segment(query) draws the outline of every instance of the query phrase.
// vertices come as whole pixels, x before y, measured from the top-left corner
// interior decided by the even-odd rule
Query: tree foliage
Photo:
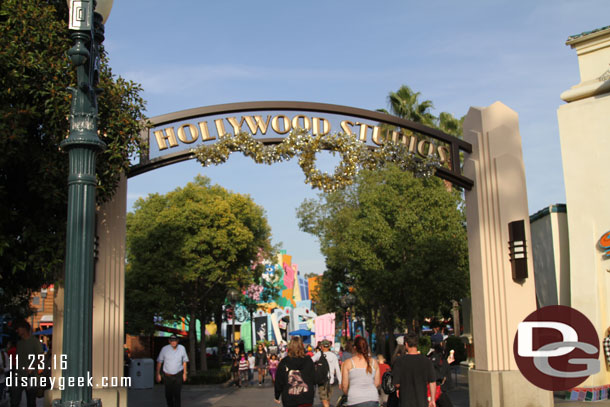
[[[271,256],[270,231],[263,209],[254,203],[249,196],[231,193],[219,186],[211,186],[209,179],[199,176],[194,181],[165,195],[153,194],[136,202],[134,212],[128,214],[127,223],[126,321],[128,333],[152,332],[154,317],[172,320],[180,316],[189,316],[206,322],[223,303],[228,286],[238,289],[259,281],[263,265],[253,266],[260,257]]]
[[[30,291],[40,288],[43,284],[57,281],[63,270],[67,205],[68,155],[59,149],[59,143],[67,136],[70,96],[67,87],[75,84],[75,72],[66,54],[72,44],[67,27],[68,11],[65,1],[3,0],[0,4],[0,148],[3,153],[0,158],[0,280],[3,290],[0,296],[0,313],[25,313]],[[104,53],[100,75],[99,118],[99,130],[108,148],[98,156],[97,166],[98,186],[97,192],[98,202],[110,200],[121,174],[129,166],[129,157],[139,146],[139,134],[142,127],[144,102],[140,96],[141,88],[135,83],[113,76]]]
[[[420,100],[421,93],[413,91],[408,85],[403,85],[395,92],[390,92],[388,96],[388,103],[389,111],[385,109],[378,109],[378,111],[397,116],[418,123],[437,128],[448,134],[461,138],[462,136],[462,125],[464,117],[457,119],[451,113],[445,112],[441,112],[437,118],[431,111],[434,107],[433,102],[429,100]],[[381,126],[387,132],[388,126]]]
[[[418,178],[393,166],[376,172],[364,171],[360,173],[354,186],[334,193],[321,194],[317,200],[306,200],[297,210],[300,228],[318,237],[328,265],[320,289],[320,300],[327,309],[340,309],[340,297],[350,285],[358,301],[356,306],[371,326],[381,326],[391,332],[396,326],[451,308],[450,300],[463,297],[468,290],[467,244],[464,217],[459,193],[449,191],[438,178]]]

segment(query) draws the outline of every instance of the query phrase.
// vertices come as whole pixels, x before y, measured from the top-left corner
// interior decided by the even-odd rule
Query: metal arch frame
[[[375,111],[339,105],[310,102],[288,101],[259,101],[257,102],[243,102],[208,106],[184,110],[154,117],[150,119],[153,128],[176,122],[195,118],[241,112],[272,111],[297,111],[318,112],[356,117],[398,126],[433,138],[448,144],[450,148],[451,163],[459,163],[450,169],[441,167],[436,170],[436,176],[469,190],[474,186],[474,181],[462,175],[460,165],[460,151],[472,153],[472,146],[463,140],[447,134],[439,130],[405,119]],[[143,151],[140,157],[140,163],[132,166],[128,172],[128,177],[136,176],[155,169],[194,158],[193,152],[183,150],[175,153],[171,153],[151,160],[148,156],[148,151]],[[276,144],[282,141],[283,137],[263,138],[257,139],[266,144]],[[149,129],[142,133],[142,137],[149,141],[150,131]]]

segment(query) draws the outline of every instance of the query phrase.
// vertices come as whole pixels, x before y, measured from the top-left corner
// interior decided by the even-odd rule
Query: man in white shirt
[[[163,376],[165,387],[165,394],[168,407],[181,407],[181,384],[187,380],[187,364],[189,360],[184,346],[178,344],[178,339],[176,335],[172,334],[169,339],[169,344],[164,346],[161,350],[157,359],[156,372],[156,376],[157,382],[161,382],[161,367],[163,364]]]
[[[331,342],[325,339],[319,343],[323,352],[317,352],[312,356],[312,361],[317,362],[323,353],[328,363],[329,369],[329,379],[325,384],[318,387],[318,393],[321,401],[324,407],[330,407],[330,398],[332,391],[331,385],[333,384],[336,375],[338,384],[341,385],[341,370],[339,366],[338,358],[336,354],[330,350]]]

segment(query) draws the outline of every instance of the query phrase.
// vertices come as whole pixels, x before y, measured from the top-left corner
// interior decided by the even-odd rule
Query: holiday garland
[[[391,163],[398,165],[401,169],[411,171],[417,176],[430,177],[439,165],[438,161],[422,157],[410,152],[405,144],[388,142],[375,149],[369,147],[352,135],[344,133],[338,133],[323,135],[311,135],[307,130],[295,129],[277,145],[266,145],[248,133],[228,134],[220,138],[218,142],[212,145],[202,145],[192,151],[199,162],[205,167],[225,163],[232,152],[240,152],[253,159],[256,163],[269,164],[286,161],[298,155],[299,164],[305,175],[305,182],[315,188],[330,192],[352,184],[359,169],[373,170]],[[316,154],[323,150],[337,152],[341,157],[341,161],[332,175],[321,171],[315,167]]]

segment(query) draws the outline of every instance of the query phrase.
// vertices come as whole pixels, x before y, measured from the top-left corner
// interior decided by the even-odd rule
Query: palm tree
[[[462,139],[462,126],[465,116],[459,119],[455,117],[450,113],[445,112],[441,112],[438,119],[438,123],[435,127],[448,134]]]
[[[397,92],[391,92],[388,96],[388,100],[390,111],[383,109],[378,110],[390,114],[419,123],[432,126],[435,126],[436,117],[429,111],[434,108],[433,104],[430,100],[418,101],[421,94],[420,92],[414,92],[411,88],[406,85],[402,85]]]

